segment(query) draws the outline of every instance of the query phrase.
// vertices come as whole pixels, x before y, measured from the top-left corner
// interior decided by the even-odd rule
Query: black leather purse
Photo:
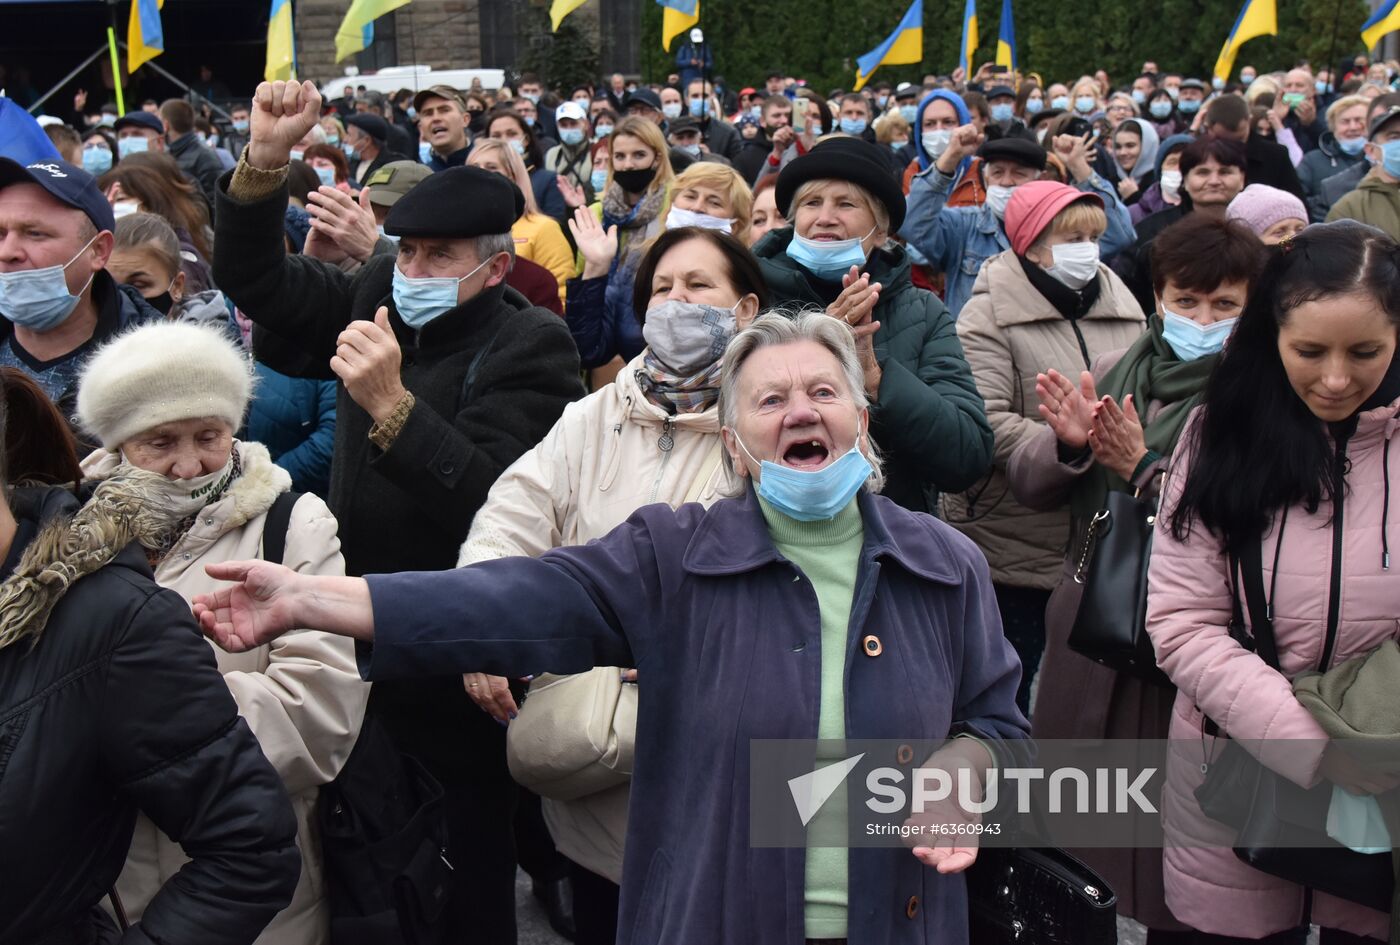
[[[1095,514],[1088,527],[1081,554],[1073,579],[1084,587],[1082,597],[1068,640],[1068,648],[1112,669],[1152,683],[1171,687],[1170,681],[1156,665],[1154,649],[1146,630],[1147,578],[1158,499],[1119,491],[1108,491],[1105,507]]]
[[[1194,794],[1205,815],[1238,830],[1234,852],[1245,863],[1268,874],[1384,912],[1390,911],[1394,886],[1391,857],[1356,853],[1333,840],[1324,829],[1332,792],[1332,784],[1325,781],[1308,790],[1266,768],[1236,742],[1226,739],[1219,757],[1206,763],[1206,777]],[[1271,668],[1279,669],[1277,648],[1263,587],[1261,551],[1256,542],[1237,559],[1232,558],[1232,587],[1243,584],[1252,635],[1246,632],[1240,603],[1236,594],[1230,632],[1247,649],[1254,650]],[[1218,726],[1206,719],[1206,734],[1219,735]]]
[[[970,945],[1114,945],[1117,940],[1115,895],[1097,874],[1076,858],[1057,848],[982,848],[975,863],[967,872]]]

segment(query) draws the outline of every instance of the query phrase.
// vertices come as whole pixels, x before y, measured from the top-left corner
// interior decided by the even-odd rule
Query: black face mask
[[[613,170],[613,180],[626,192],[632,194],[639,194],[645,191],[656,175],[658,169],[653,166],[645,169]]]
[[[168,317],[173,307],[174,301],[168,290],[156,296],[147,298],[144,300],[163,315]]]
[[[485,113],[481,110],[468,110],[469,117],[469,130],[475,134],[481,133],[485,126]]]

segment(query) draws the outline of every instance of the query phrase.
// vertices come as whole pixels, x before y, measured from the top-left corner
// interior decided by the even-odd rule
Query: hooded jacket
[[[85,506],[63,488],[15,489],[9,500],[20,527],[0,582],[0,709],[0,923],[0,944],[29,945],[52,933],[62,941],[118,942],[116,927],[96,907],[121,870],[139,811],[178,837],[190,860],[159,890],[140,922],[119,938],[126,945],[189,942],[247,945],[290,900],[298,873],[295,820],[284,789],[216,670],[214,656],[181,597],[156,585],[136,538],[153,542],[165,524],[150,522],[151,496],[131,480],[114,480],[100,486]],[[17,562],[78,572],[42,622],[18,595],[26,582],[13,571]]]
[[[1400,184],[1389,183],[1380,179],[1373,171],[1365,177],[1357,187],[1334,204],[1326,217],[1327,222],[1349,219],[1377,227],[1395,239],[1400,239]]]
[[[1277,515],[1262,540],[1263,585],[1272,614],[1281,672],[1231,637],[1232,589],[1227,556],[1220,540],[1197,524],[1183,542],[1175,539],[1169,525],[1193,458],[1195,415],[1181,437],[1156,523],[1149,572],[1147,624],[1159,665],[1178,687],[1169,734],[1175,744],[1193,748],[1169,754],[1162,807],[1167,844],[1163,854],[1167,904],[1178,918],[1205,932],[1253,939],[1296,926],[1304,919],[1304,889],[1249,867],[1232,853],[1236,831],[1203,815],[1194,797],[1206,751],[1214,758],[1222,746],[1202,734],[1206,716],[1230,737],[1262,746],[1259,760],[1273,771],[1306,788],[1315,785],[1327,735],[1295,695],[1290,680],[1302,673],[1336,666],[1398,636],[1395,601],[1400,600],[1400,569],[1386,567],[1386,544],[1400,534],[1400,503],[1393,494],[1400,465],[1391,456],[1400,427],[1400,402],[1361,412],[1355,431],[1338,452],[1346,471],[1342,503],[1323,501],[1313,513],[1298,504]],[[1388,928],[1384,914],[1319,893],[1312,900],[1312,920],[1321,926],[1386,940]],[[1335,601],[1337,618],[1332,659],[1323,667],[1330,608]]]
[[[262,749],[290,794],[297,821],[298,846],[303,850],[301,878],[292,901],[257,939],[258,945],[321,945],[328,940],[328,916],[316,819],[318,788],[336,777],[355,743],[371,688],[358,677],[351,640],[318,631],[302,630],[250,651],[234,655],[211,646],[223,679]],[[267,514],[277,496],[291,488],[290,476],[272,462],[261,444],[235,442],[244,470],[222,497],[201,510],[194,525],[176,542],[154,571],[157,583],[180,594],[188,602],[223,585],[205,573],[205,564],[261,558]],[[188,861],[177,843],[143,815],[137,821],[126,865],[116,886],[129,917],[139,918],[166,882]],[[309,493],[297,499],[286,531],[283,563],[302,574],[344,575],[335,520],[321,499]],[[103,449],[85,459],[84,472],[90,479],[105,480],[119,467],[120,455]]]
[[[1302,161],[1296,169],[1304,191],[1310,222],[1323,222],[1333,202],[1325,197],[1322,190],[1323,181],[1350,168],[1367,163],[1363,152],[1359,152],[1353,156],[1343,151],[1333,131],[1325,131],[1319,138],[1317,148],[1306,153]]]
[[[549,435],[501,475],[475,519],[458,561],[459,566],[514,555],[537,557],[555,547],[585,544],[608,534],[640,507],[659,502],[675,506],[691,500],[708,506],[722,497],[727,478],[722,464],[717,406],[700,412],[671,415],[645,397],[634,377],[643,365],[639,355],[608,385],[568,407]],[[544,815],[557,849],[575,863],[620,884],[629,787],[621,785],[571,802],[543,799]],[[630,742],[636,740],[634,726],[616,735]],[[663,434],[672,437],[672,447],[664,451],[658,445]],[[529,788],[528,776],[517,778]]]
[[[906,508],[933,513],[938,509],[938,492],[965,490],[986,472],[991,460],[992,433],[952,319],[936,295],[912,285],[909,256],[903,247],[890,243],[872,253],[864,270],[883,287],[871,319],[882,324],[873,338],[875,356],[883,371],[878,396],[870,408],[871,434],[886,456],[885,495]],[[775,305],[792,304],[825,309],[827,303],[811,276],[786,254],[794,231],[789,227],[768,233],[754,248]]]
[[[1170,136],[1159,142],[1154,164],[1153,183],[1145,189],[1137,201],[1129,207],[1131,221],[1135,228],[1149,216],[1176,204],[1168,203],[1162,192],[1161,185],[1164,163],[1170,155],[1195,140],[1193,136],[1186,134]]]

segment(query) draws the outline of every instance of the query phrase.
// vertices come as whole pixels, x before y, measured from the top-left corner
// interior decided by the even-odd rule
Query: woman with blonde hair
[[[1070,92],[1070,107],[1074,113],[1087,119],[1103,110],[1103,91],[1096,79],[1090,76],[1082,76],[1073,85]]]
[[[741,175],[730,166],[713,162],[696,162],[675,178],[672,190],[671,208],[667,214],[665,228],[669,230],[690,226],[729,232],[747,245],[752,216],[753,194]]]
[[[502,139],[478,138],[471,151],[466,163],[501,175],[514,182],[524,196],[525,210],[512,227],[516,255],[541,265],[552,273],[558,283],[561,301],[565,298],[567,282],[576,274],[575,263],[562,229],[555,220],[541,213],[532,191],[529,174],[520,155]]]

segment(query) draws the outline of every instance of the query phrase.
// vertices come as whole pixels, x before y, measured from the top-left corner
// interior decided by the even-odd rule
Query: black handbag
[[[1157,498],[1109,490],[1104,507],[1090,521],[1073,580],[1083,586],[1083,594],[1067,641],[1070,649],[1116,671],[1165,687],[1173,684],[1156,665],[1154,649],[1146,630],[1147,576],[1158,503]]]
[[[966,876],[969,903],[969,945],[1113,945],[1117,941],[1116,896],[1096,873],[1072,855],[1058,848],[982,848]]]
[[[1391,907],[1394,883],[1391,857],[1356,853],[1333,840],[1324,829],[1333,789],[1328,781],[1307,790],[1267,768],[1236,743],[1227,739],[1218,759],[1205,763],[1206,777],[1194,794],[1205,815],[1238,830],[1234,852],[1244,862],[1260,871],[1387,913]],[[1262,557],[1258,543],[1252,543],[1238,559],[1232,558],[1232,587],[1242,580],[1252,634],[1247,634],[1237,594],[1230,634],[1277,671],[1279,664],[1276,642],[1263,590]],[[1207,718],[1206,734],[1217,735],[1220,729]]]

